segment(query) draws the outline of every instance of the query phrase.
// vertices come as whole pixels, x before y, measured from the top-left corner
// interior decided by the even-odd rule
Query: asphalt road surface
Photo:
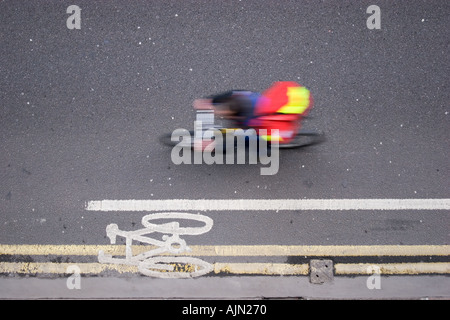
[[[450,138],[448,31],[450,8],[449,1],[193,1],[0,1],[0,181],[0,297],[263,297],[449,297],[449,242]],[[311,89],[316,103],[303,127],[324,131],[328,141],[302,150],[281,150],[276,175],[260,175],[263,164],[173,164],[171,149],[158,143],[158,136],[178,128],[194,129],[193,99],[234,88],[262,91],[278,80],[295,81]],[[181,237],[192,250],[191,254],[213,266],[214,270],[193,280],[167,279],[143,275],[137,270],[99,269],[98,250],[112,248],[105,227],[114,223],[125,232],[142,228],[141,219],[152,209],[88,210],[91,201],[128,200],[163,200],[184,199],[174,211],[208,216],[208,222],[194,222],[181,215],[180,226],[211,227],[200,234],[176,234],[173,249],[184,249]],[[418,199],[418,204],[431,199],[434,208],[366,208],[363,201],[348,210],[300,207],[266,210],[263,205],[248,209],[241,199],[272,200],[275,207],[285,200],[396,199]],[[333,263],[334,276],[321,275],[324,284],[312,284],[311,259],[328,259]],[[382,288],[368,288],[367,264],[380,266]],[[81,289],[69,289],[66,285],[69,264],[81,269]],[[380,8],[380,30],[367,28],[367,8],[374,3]],[[68,29],[67,22],[74,12],[65,12],[71,4],[80,7],[80,29]],[[215,200],[228,200],[239,207],[214,209]],[[192,200],[205,200],[210,209],[197,208]],[[136,279],[152,284],[141,292]],[[363,271],[344,271],[363,263]],[[172,232],[177,220],[166,217],[162,223],[172,222]],[[116,245],[125,248],[124,238],[119,236]],[[163,231],[149,235],[161,241]]]

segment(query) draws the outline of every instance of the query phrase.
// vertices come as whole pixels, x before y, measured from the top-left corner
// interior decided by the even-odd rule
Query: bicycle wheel
[[[213,220],[207,216],[196,214],[187,213],[179,212],[163,212],[161,213],[156,213],[147,215],[142,218],[142,223],[144,227],[150,229],[154,232],[169,234],[186,235],[199,235],[208,232],[212,228],[213,224]],[[156,220],[162,220],[164,219],[174,219],[189,220],[199,222],[203,224],[203,226],[197,227],[180,227],[179,221],[175,221],[167,223],[159,224],[152,223],[149,221]]]
[[[280,144],[279,147],[281,149],[289,149],[309,146],[321,143],[325,141],[325,138],[323,133],[311,130],[307,130],[301,129],[297,134],[289,143],[285,144]]]
[[[161,256],[149,258],[139,263],[138,268],[141,273],[147,276],[162,278],[192,278],[204,275],[213,271],[215,267],[211,264],[198,258],[188,257],[174,257],[166,256],[164,257]]]

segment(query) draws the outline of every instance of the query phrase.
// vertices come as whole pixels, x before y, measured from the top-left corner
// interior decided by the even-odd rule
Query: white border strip
[[[93,211],[169,211],[176,210],[217,211],[245,211],[250,210],[254,211],[281,210],[388,210],[450,210],[450,199],[442,199],[273,199],[269,200],[265,199],[256,199],[208,200],[204,199],[200,200],[179,199],[159,200],[104,200],[88,201],[86,205],[86,210]]]

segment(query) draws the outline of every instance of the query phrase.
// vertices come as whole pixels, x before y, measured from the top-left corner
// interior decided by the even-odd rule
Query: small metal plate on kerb
[[[310,282],[314,284],[319,284],[331,282],[333,281],[333,260],[314,259],[310,261]]]

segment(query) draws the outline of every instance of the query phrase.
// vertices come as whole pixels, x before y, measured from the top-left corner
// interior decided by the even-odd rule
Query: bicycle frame
[[[223,135],[228,134],[234,134],[233,131],[238,132],[238,136],[243,131],[251,130],[255,130],[255,136],[259,137],[263,137],[264,141],[271,138],[265,135],[267,134],[271,135],[271,130],[266,130],[262,124],[257,122],[254,122],[253,125],[245,129],[234,127],[230,128],[216,125],[215,120],[215,109],[196,109],[196,118],[194,124],[194,139],[198,141],[203,140],[203,132],[210,130],[219,130]],[[287,131],[280,130],[276,135],[280,134],[283,138],[291,138],[297,134],[296,130],[298,131],[301,125],[302,120],[306,118],[311,118],[308,116],[299,116],[295,119],[292,118],[292,115],[279,113],[269,113],[265,114],[260,114],[252,117],[250,122],[255,121],[259,119],[264,122],[265,121],[273,122],[280,121],[294,123],[297,128],[292,128]],[[264,133],[260,135],[261,128]]]

